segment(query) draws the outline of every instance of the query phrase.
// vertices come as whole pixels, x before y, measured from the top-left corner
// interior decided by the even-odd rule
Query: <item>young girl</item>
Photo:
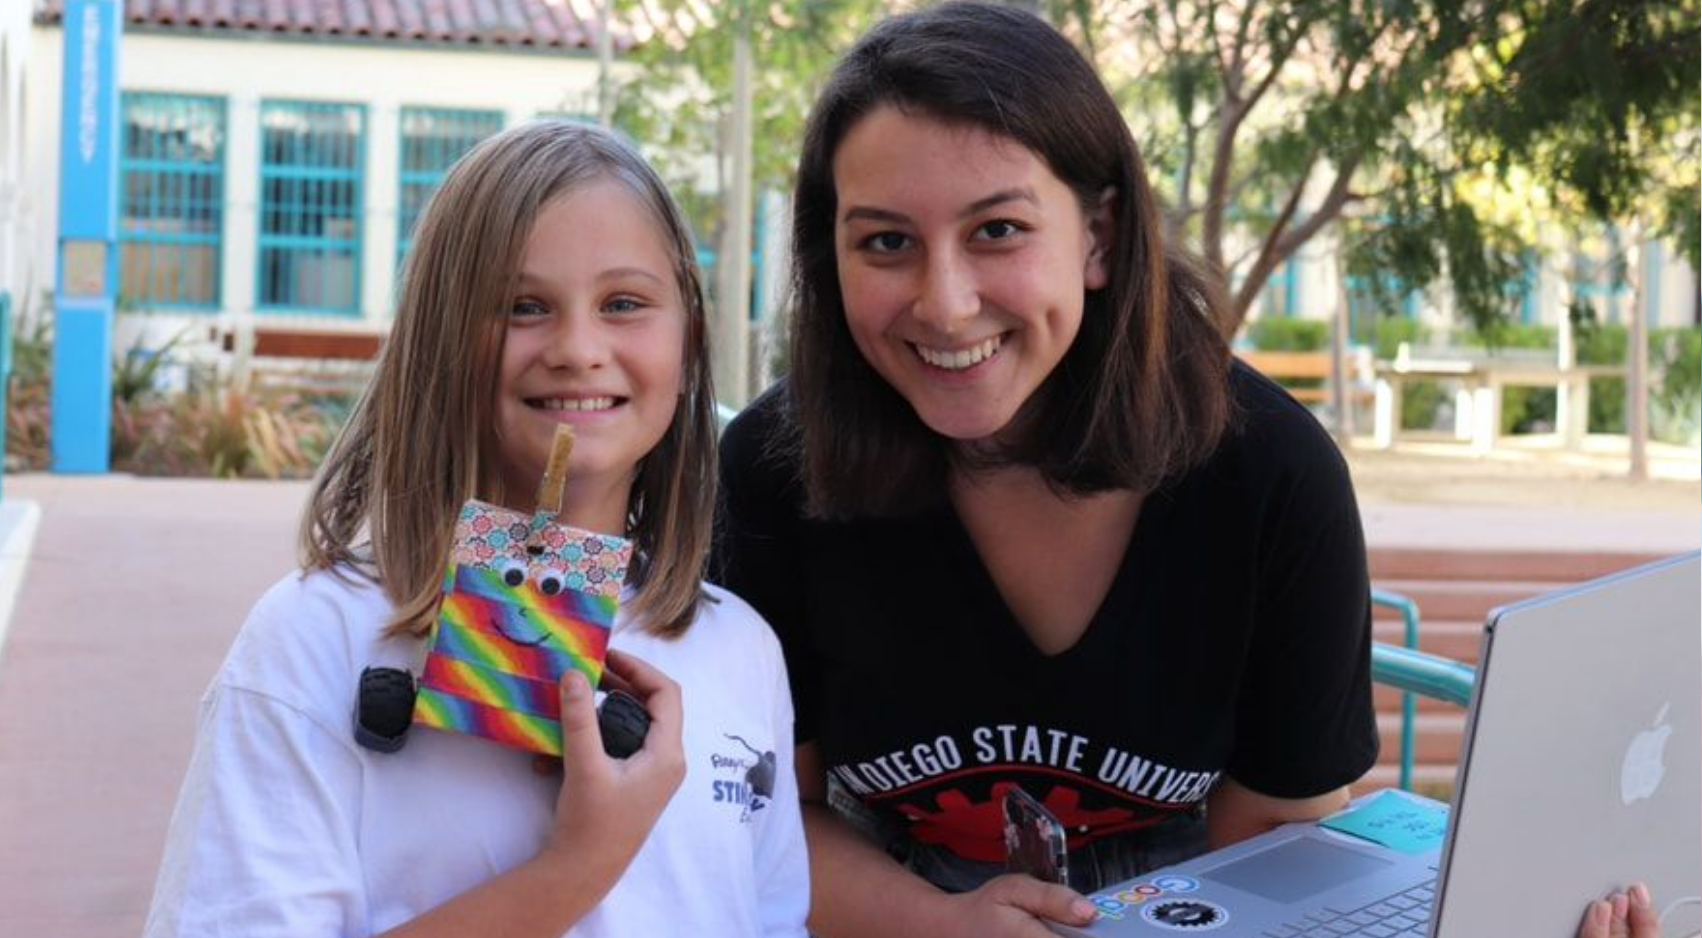
[[[146,934],[276,936],[455,935],[799,935],[808,900],[807,868],[791,765],[792,710],[778,647],[764,623],[736,597],[701,583],[714,501],[714,401],[707,362],[703,303],[685,225],[660,181],[636,153],[603,130],[543,121],[508,131],[480,145],[454,168],[421,222],[394,324],[374,380],[318,476],[302,526],[303,571],[278,583],[257,604],[202,704],[197,743],[171,827]],[[559,771],[488,740],[415,726],[402,750],[386,754],[358,745],[350,729],[360,673],[370,665],[420,670],[460,506],[473,497],[530,515],[558,424],[576,431],[559,522],[632,540],[635,550],[607,664],[611,680],[638,696],[654,720],[642,749],[623,761],[604,755],[588,683],[572,669],[560,684],[564,757]]]

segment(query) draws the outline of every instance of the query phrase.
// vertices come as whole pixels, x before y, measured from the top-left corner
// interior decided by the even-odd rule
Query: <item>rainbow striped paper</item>
[[[416,701],[413,722],[438,729],[480,736],[532,752],[561,755],[557,683],[569,667],[582,671],[594,688],[599,683],[631,551],[630,541],[550,523],[540,525],[528,516],[475,500],[466,503],[458,520],[450,565],[445,576],[442,603]]]

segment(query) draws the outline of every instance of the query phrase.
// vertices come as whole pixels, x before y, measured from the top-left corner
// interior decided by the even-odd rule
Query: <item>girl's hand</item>
[[[563,780],[556,807],[555,824],[542,854],[565,864],[576,873],[610,889],[633,859],[684,778],[686,768],[682,740],[682,708],[680,687],[663,673],[632,656],[610,650],[606,664],[614,684],[633,694],[647,710],[652,720],[642,748],[626,759],[612,759],[604,752],[590,685],[578,671],[568,671],[560,683],[563,742]]]
[[[1608,898],[1592,902],[1587,909],[1579,930],[1579,938],[1660,938],[1659,922],[1647,887],[1640,883],[1632,885],[1626,893],[1616,893]]]
[[[950,919],[957,934],[976,936],[1008,936],[1012,938],[1055,938],[1055,934],[1043,922],[1050,921],[1084,927],[1096,917],[1096,911],[1088,900],[1068,887],[1044,882],[1027,875],[1009,874],[994,878],[972,892],[948,896],[945,900],[954,906]]]

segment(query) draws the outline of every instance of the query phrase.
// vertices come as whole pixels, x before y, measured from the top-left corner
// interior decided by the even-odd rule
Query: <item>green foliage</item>
[[[1555,349],[1557,341],[1556,331],[1552,326],[1530,323],[1516,323],[1496,320],[1487,323],[1481,327],[1465,331],[1456,340],[1461,346],[1491,350],[1508,349]]]
[[[1454,188],[1451,171],[1439,166],[1402,140],[1394,144],[1405,153],[1408,165],[1388,168],[1389,185],[1382,194],[1381,214],[1350,219],[1345,223],[1347,272],[1366,286],[1381,307],[1394,308],[1407,293],[1438,281],[1447,283],[1458,309],[1475,328],[1486,329],[1506,320],[1524,299],[1523,277],[1529,249],[1511,227],[1480,217],[1475,207]]]
[[[44,468],[50,464],[52,341],[52,314],[20,309],[14,311],[12,344],[13,364],[6,400],[6,470]],[[43,294],[41,306],[51,306],[51,294]]]
[[[1409,290],[1445,283],[1465,319],[1481,327],[1508,318],[1522,298],[1514,289],[1533,250],[1567,250],[1567,235],[1592,223],[1643,217],[1694,261],[1698,228],[1698,0],[1511,0],[1491,5],[1345,0],[1102,2],[1086,15],[1065,8],[1124,102],[1142,107],[1129,113],[1154,162],[1156,181],[1188,235],[1198,237],[1207,258],[1235,275],[1237,313],[1244,315],[1274,268],[1337,221],[1350,274],[1383,276]],[[1256,248],[1241,259],[1228,256],[1227,242],[1251,236]]]
[[[1695,265],[1696,261],[1697,112],[1702,100],[1698,78],[1698,0],[1526,0],[1509,6],[1521,28],[1515,40],[1495,44],[1494,78],[1458,104],[1455,131],[1504,170],[1519,165],[1529,167],[1571,199],[1592,219],[1611,220],[1651,212]]]
[[[1650,388],[1651,436],[1668,442],[1687,443],[1694,439],[1702,413],[1702,335],[1694,326],[1652,330],[1648,336]],[[1577,331],[1578,360],[1582,364],[1625,365],[1629,348],[1627,328],[1617,323],[1584,322]],[[1589,430],[1600,433],[1626,433],[1626,387],[1623,377],[1600,377],[1591,380]]]
[[[1406,429],[1439,429],[1438,423],[1442,421],[1442,408],[1445,403],[1451,408],[1450,397],[1446,388],[1437,381],[1411,381],[1406,384],[1402,397],[1401,428]]]
[[[286,393],[255,393],[227,386],[174,395],[132,406],[115,403],[113,462],[116,469],[144,475],[205,476],[224,478],[306,478],[314,472],[340,427],[334,413],[300,396]]]
[[[1532,387],[1508,386],[1502,390],[1502,407],[1500,429],[1501,434],[1520,434],[1546,432],[1553,432],[1557,425],[1558,396],[1555,389],[1550,387]]]
[[[1313,351],[1326,348],[1330,341],[1330,324],[1324,321],[1269,317],[1256,320],[1246,326],[1245,334],[1248,341],[1256,349],[1263,351]]]
[[[752,62],[753,186],[789,189],[808,108],[836,58],[886,10],[882,0],[779,0],[761,5],[745,0],[708,4],[679,0],[619,0],[618,9],[632,18],[665,24],[658,34],[627,56],[639,66],[639,74],[616,91],[615,122],[640,143],[682,203],[702,243],[716,244],[723,213],[715,194],[728,172],[729,149],[725,144],[731,118],[733,44],[741,22],[748,16]],[[716,166],[713,184],[704,185],[705,160]]]
[[[1504,0],[1488,7],[1423,0],[1239,0],[1226,6],[1218,0],[1028,0],[1085,49],[1129,117],[1174,224],[1236,282],[1235,316],[1244,316],[1274,270],[1311,239],[1335,226],[1350,274],[1405,292],[1445,283],[1465,319],[1480,328],[1509,319],[1520,302],[1526,264],[1591,224],[1640,216],[1697,265],[1702,141],[1698,117],[1698,0]],[[724,180],[733,37],[747,15],[753,52],[756,187],[788,188],[806,111],[835,57],[885,12],[915,4],[893,0],[779,0],[766,4],[620,0],[622,9],[665,24],[660,35],[632,53],[642,74],[620,91],[616,121],[649,147],[707,243],[718,242],[722,210],[704,179],[704,161],[713,155],[716,181]],[[1255,249],[1242,259],[1228,256],[1226,244],[1250,237]]]
[[[1372,324],[1371,334],[1360,341],[1369,340],[1375,358],[1382,360],[1394,359],[1401,344],[1417,345],[1424,341],[1427,333],[1418,320],[1393,316],[1378,316],[1371,320]]]
[[[1695,326],[1652,330],[1649,336],[1650,436],[1655,439],[1678,444],[1694,443],[1702,426],[1702,333]],[[1552,387],[1512,387],[1503,390],[1501,433],[1553,432],[1557,424],[1557,395]],[[1623,365],[1627,362],[1628,330],[1619,323],[1601,324],[1585,319],[1575,328],[1576,358],[1580,365]],[[1590,378],[1588,433],[1625,434],[1626,381],[1620,376]],[[1554,349],[1557,335],[1552,327],[1530,324],[1498,324],[1489,330],[1463,333],[1455,339],[1461,346],[1497,349]],[[1431,428],[1448,423],[1443,412],[1449,390],[1437,382],[1408,382],[1403,398],[1402,428]],[[1395,342],[1386,349],[1380,341],[1376,356],[1383,359],[1392,358]],[[1396,324],[1405,320],[1379,320]]]
[[[181,330],[156,349],[148,346],[146,334],[139,332],[131,347],[115,360],[112,378],[114,399],[119,402],[129,404],[156,390],[161,369],[170,363],[174,351],[196,328],[192,325]]]
[[[112,468],[137,475],[292,478],[312,475],[348,414],[348,402],[337,399],[314,400],[296,394],[243,390],[227,379],[198,382],[185,392],[157,393],[154,380],[160,368],[172,364],[182,338],[181,333],[156,350],[138,344],[113,362]],[[14,369],[7,402],[6,464],[8,470],[46,470],[51,464],[52,315],[19,315],[14,328]]]

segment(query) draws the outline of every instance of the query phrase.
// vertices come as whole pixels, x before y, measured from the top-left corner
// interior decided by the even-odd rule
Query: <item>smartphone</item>
[[[1005,823],[1004,836],[1007,853],[1007,867],[1013,872],[1023,873],[1046,882],[1068,884],[1068,851],[1064,827],[1048,809],[1019,786],[1011,785],[1006,791],[1003,803]]]

